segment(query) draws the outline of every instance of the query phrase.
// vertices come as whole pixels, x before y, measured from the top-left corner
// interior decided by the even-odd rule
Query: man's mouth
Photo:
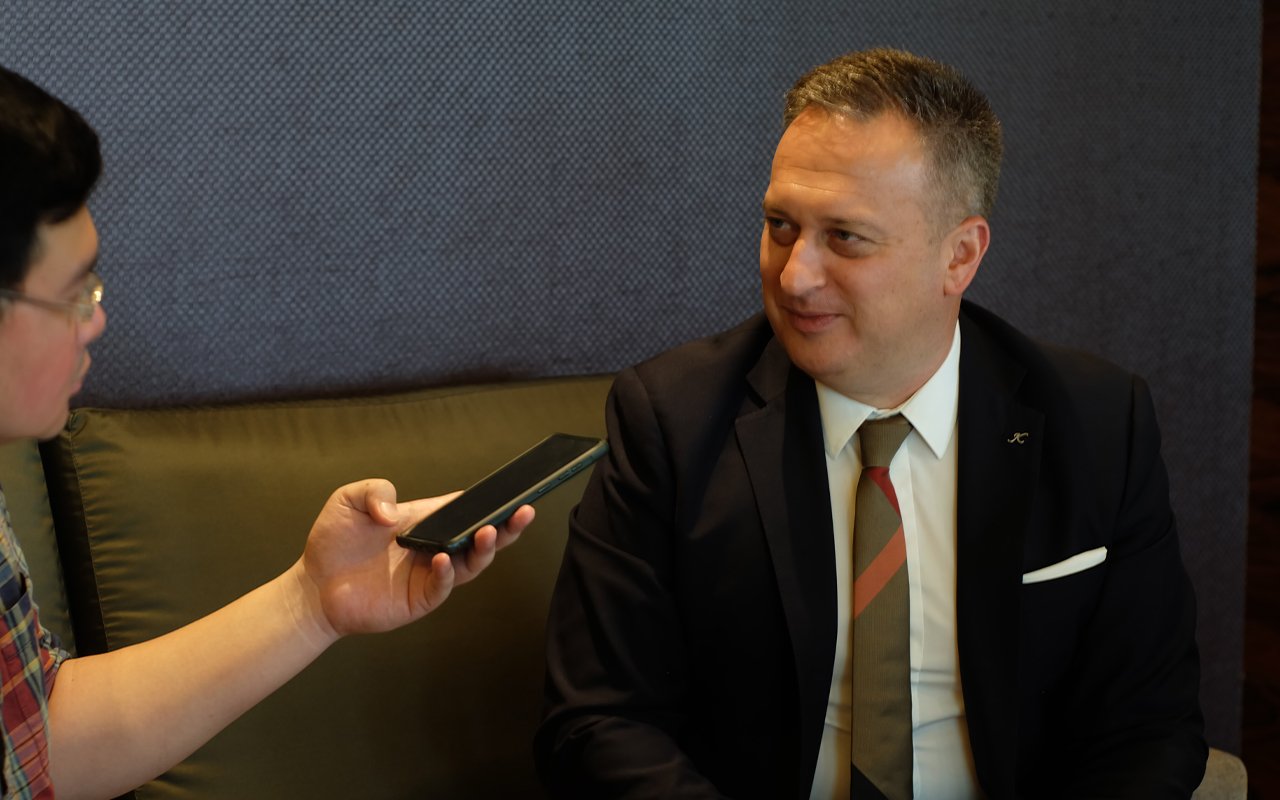
[[[836,319],[838,315],[812,311],[801,311],[790,309],[785,309],[789,321],[792,327],[803,333],[817,333],[827,329]]]

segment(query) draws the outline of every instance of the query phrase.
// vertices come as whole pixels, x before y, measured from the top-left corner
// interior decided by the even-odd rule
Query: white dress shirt
[[[890,463],[890,476],[899,500],[906,543],[910,610],[910,675],[913,733],[913,795],[922,800],[981,797],[969,745],[959,671],[956,629],[956,453],[960,332],[957,324],[949,354],[935,373],[912,397],[896,409],[879,410],[853,400],[820,383],[816,386],[824,434],[835,549],[838,621],[836,647],[825,725],[811,797],[847,799],[850,775],[851,617],[852,540],[856,486],[861,466],[855,431],[866,420],[901,412],[914,427]]]

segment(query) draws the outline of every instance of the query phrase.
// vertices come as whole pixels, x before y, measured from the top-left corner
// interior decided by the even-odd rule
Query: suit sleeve
[[[1189,798],[1202,777],[1207,753],[1199,704],[1199,664],[1195,636],[1196,611],[1193,590],[1181,559],[1154,410],[1146,385],[1136,377],[1133,382],[1130,433],[1123,491],[1107,562],[1107,573],[1096,610],[1086,626],[1073,670],[1075,679],[1069,702],[1079,712],[1067,737],[1064,797],[1117,798]]]
[[[663,436],[647,392],[638,375],[630,369],[619,376],[610,394],[606,415],[611,450],[592,475],[582,501],[571,516],[569,536],[549,615],[544,718],[534,743],[540,774],[555,796],[601,798],[646,797],[701,798],[720,797],[715,787],[697,771],[680,744],[689,684],[685,638],[672,586],[672,525],[675,479]]]

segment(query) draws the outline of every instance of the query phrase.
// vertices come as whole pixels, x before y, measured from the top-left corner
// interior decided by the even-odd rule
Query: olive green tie
[[[851,795],[859,796],[858,787],[869,783],[890,800],[912,798],[912,715],[910,690],[909,615],[909,590],[905,543],[898,501],[889,477],[889,463],[912,427],[900,414],[866,422],[858,430],[862,467],[856,490],[854,532],[853,636],[851,732],[854,773]],[[875,796],[867,787],[860,796]]]

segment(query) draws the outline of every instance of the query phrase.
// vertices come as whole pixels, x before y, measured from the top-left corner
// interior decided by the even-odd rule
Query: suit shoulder
[[[988,360],[1013,364],[1020,370],[1020,394],[1033,400],[1038,398],[1050,403],[1068,397],[1092,406],[1108,407],[1120,402],[1126,407],[1135,382],[1142,382],[1134,373],[1095,354],[1079,349],[1032,338],[995,314],[977,305],[965,302],[961,328],[969,337],[966,343],[976,345]]]
[[[1159,463],[1160,435],[1149,390],[1142,378],[1100,357],[1077,349],[1033,340],[990,312],[967,305],[962,318],[962,342],[961,403],[965,402],[965,379],[996,386],[992,391],[974,390],[977,396],[991,402],[1012,403],[1042,419],[1040,477],[1047,487],[1045,496],[1062,518],[1092,514],[1100,529],[1110,530],[1125,508],[1125,498],[1139,482],[1133,476],[1156,474],[1151,465]],[[1163,496],[1167,506],[1167,491],[1157,488],[1153,496]],[[967,372],[962,365],[967,357],[970,363]]]
[[[685,404],[704,398],[722,402],[729,395],[740,395],[745,391],[747,374],[756,363],[773,337],[772,329],[763,314],[757,314],[730,329],[682,344],[638,364],[628,370],[643,384],[647,392],[655,402],[674,402]]]

